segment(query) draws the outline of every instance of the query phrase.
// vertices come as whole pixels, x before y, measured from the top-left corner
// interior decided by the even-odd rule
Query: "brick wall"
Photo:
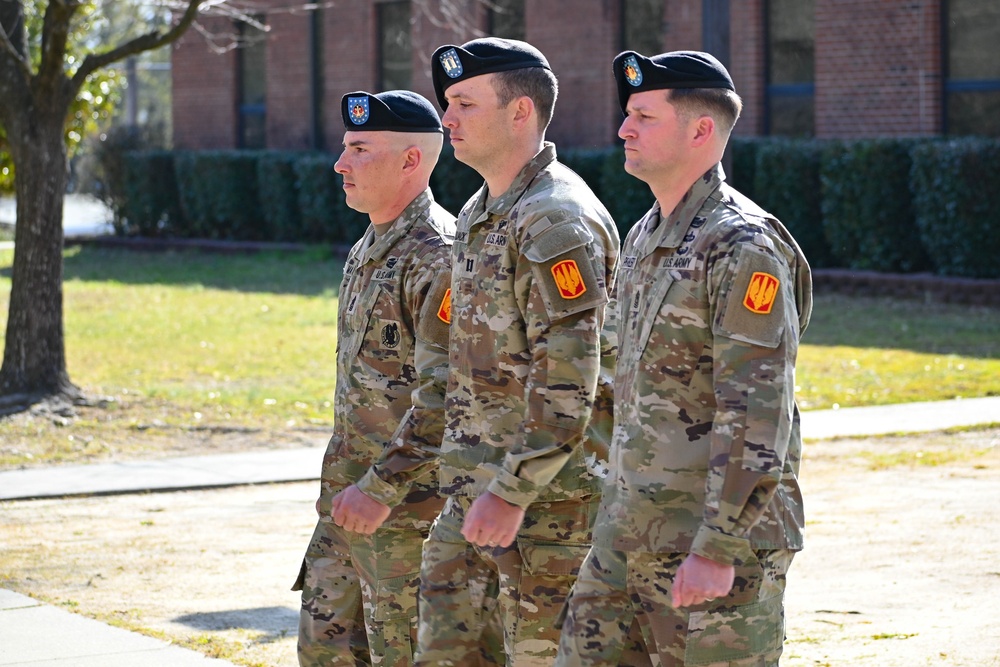
[[[231,50],[221,54],[213,50],[204,36],[191,29],[173,46],[172,61],[172,106],[175,149],[215,149],[235,147],[237,130],[236,101],[237,85],[235,52]],[[231,32],[231,23],[221,19],[201,19],[208,32],[218,33]]]
[[[312,147],[312,109],[311,82],[312,76],[310,31],[310,12],[299,11],[294,13],[284,12],[271,13],[267,20],[270,30],[267,36],[267,99],[267,146],[290,149],[307,149]]]
[[[347,93],[360,90],[375,92],[377,42],[375,38],[376,10],[372,3],[365,0],[345,0],[323,9],[322,52],[323,83],[322,106],[324,145],[327,151],[338,153],[342,144],[344,128],[340,107],[342,97]]]
[[[700,50],[702,46],[702,0],[664,0],[665,10],[663,44],[664,51],[689,50]],[[729,5],[738,4],[744,0],[737,0]]]
[[[611,64],[620,49],[619,16],[616,3],[599,0],[580,0],[573,2],[532,2],[526,2],[526,39],[544,53],[559,81],[560,91],[547,137],[559,146],[602,147],[614,142],[621,114],[618,106]]]
[[[733,79],[737,92],[743,100],[743,111],[734,131],[735,135],[750,136],[760,135],[763,131],[763,111],[765,88],[765,57],[766,49],[764,25],[763,0],[742,0],[730,3],[731,61],[728,68]]]
[[[929,135],[939,132],[941,127],[940,0],[816,0],[816,74],[815,97],[817,137],[826,138]]]
[[[940,0],[816,0],[816,134],[822,138],[933,135],[942,127]],[[609,63],[620,50],[619,0],[526,0],[526,38],[546,54],[560,80],[561,92],[548,136],[562,146],[607,146],[615,141],[620,120]],[[213,53],[201,34],[191,31],[175,46],[173,64],[175,145],[179,148],[230,148],[237,144],[237,52]],[[339,100],[345,93],[361,89],[375,91],[378,85],[377,1],[342,0],[321,10],[321,134],[326,150],[337,151],[342,140]],[[309,21],[306,13],[273,13],[269,15],[267,132],[269,148],[308,148],[311,141]],[[730,1],[730,68],[745,108],[735,133],[746,136],[761,134],[764,125],[765,67],[764,0]],[[486,7],[481,0],[462,0],[466,11],[458,22],[441,16],[439,3],[424,4],[435,20],[429,20],[414,2],[412,89],[434,101],[429,58],[437,45],[465,42],[486,26]],[[702,0],[665,0],[662,41],[665,50],[698,49],[702,46]],[[211,19],[202,21],[211,32],[232,32],[229,20]],[[287,7],[287,0],[260,0],[264,7]]]

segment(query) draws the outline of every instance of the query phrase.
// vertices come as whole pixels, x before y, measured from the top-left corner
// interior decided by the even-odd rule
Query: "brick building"
[[[996,0],[555,0],[341,0],[308,4],[300,0],[257,0],[254,22],[235,23],[222,17],[203,20],[205,32],[190,31],[173,50],[173,139],[176,148],[260,148],[337,150],[343,137],[338,102],[347,91],[410,88],[434,100],[428,60],[435,47],[488,34],[526,39],[545,53],[560,81],[560,95],[549,136],[561,146],[605,146],[614,142],[620,120],[609,63],[625,47],[647,53],[690,48],[711,51],[727,64],[746,106],[736,134],[852,138],[980,134],[1000,137],[1000,3]],[[242,47],[231,48],[237,34]]]

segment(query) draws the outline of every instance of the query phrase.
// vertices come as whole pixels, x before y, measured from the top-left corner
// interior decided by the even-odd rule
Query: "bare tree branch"
[[[112,63],[141,52],[153,50],[176,40],[190,27],[198,13],[201,6],[210,6],[224,3],[220,0],[188,0],[183,15],[178,23],[165,33],[155,32],[145,34],[104,53],[88,55],[72,78],[72,87],[74,91],[79,90],[89,75],[95,71]]]

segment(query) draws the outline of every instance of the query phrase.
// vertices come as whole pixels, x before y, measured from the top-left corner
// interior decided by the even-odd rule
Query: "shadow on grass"
[[[894,349],[945,355],[953,354],[984,359],[1000,359],[1000,308],[926,302],[915,300],[821,294],[816,296],[811,322],[802,339],[804,345]]]
[[[140,251],[128,249],[71,246],[64,253],[64,279],[141,285],[160,284],[201,286],[209,288],[247,292],[282,293],[313,296],[329,293],[337,295],[343,274],[343,260],[334,256],[333,248],[320,246],[303,251],[266,251],[249,254],[233,254],[211,253],[194,250]],[[10,279],[12,267],[4,266],[0,271],[0,276]]]
[[[265,633],[261,636],[254,639],[255,643],[269,643],[294,634],[297,630],[299,619],[299,611],[284,607],[263,607],[257,608],[186,614],[173,619],[173,621],[199,630],[212,631],[239,629],[255,630]]]

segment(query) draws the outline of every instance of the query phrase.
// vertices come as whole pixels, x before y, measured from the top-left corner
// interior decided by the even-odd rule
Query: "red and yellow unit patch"
[[[775,276],[762,272],[755,272],[751,277],[743,302],[744,306],[753,313],[769,315],[776,299],[780,282]]]
[[[449,288],[445,292],[437,312],[437,317],[443,322],[450,325],[451,317],[451,289]]]
[[[587,290],[577,263],[573,260],[564,260],[555,264],[550,268],[560,295],[565,299],[574,299],[584,294]]]

